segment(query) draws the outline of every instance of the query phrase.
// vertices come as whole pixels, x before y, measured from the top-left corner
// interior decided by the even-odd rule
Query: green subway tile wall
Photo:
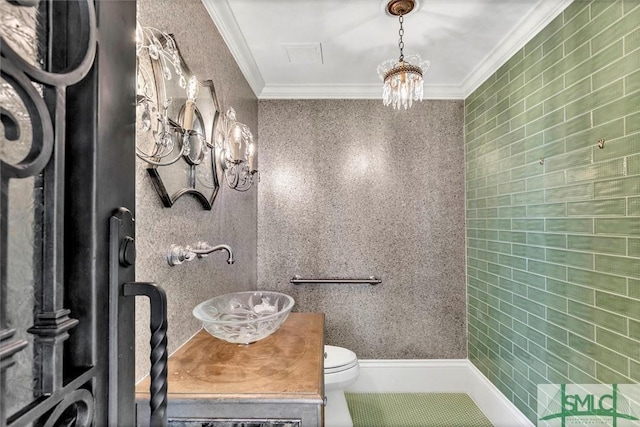
[[[469,359],[535,424],[537,384],[543,383],[640,382],[640,0],[575,1],[465,100],[468,327]],[[604,139],[604,148],[598,148],[598,139]]]

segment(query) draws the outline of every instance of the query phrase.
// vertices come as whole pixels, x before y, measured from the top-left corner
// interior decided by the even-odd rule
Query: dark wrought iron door
[[[104,1],[84,0],[0,0],[0,333],[0,426],[45,426],[132,425],[134,421],[133,298],[123,296],[122,283],[133,280],[133,247],[125,248],[118,266],[109,247],[111,217],[123,206],[133,210],[135,199],[135,0]],[[129,220],[128,238],[133,241],[132,214]]]

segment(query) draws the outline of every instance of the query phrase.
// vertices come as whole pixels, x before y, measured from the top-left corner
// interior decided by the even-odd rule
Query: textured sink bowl
[[[232,343],[247,344],[258,341],[267,337],[277,330],[289,315],[294,304],[294,300],[291,296],[277,292],[261,291],[250,291],[246,292],[239,292],[222,295],[203,302],[194,308],[193,315],[201,321],[206,331],[215,337]]]

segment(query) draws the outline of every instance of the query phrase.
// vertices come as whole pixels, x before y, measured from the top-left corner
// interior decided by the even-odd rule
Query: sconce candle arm
[[[175,121],[167,117],[166,129],[170,129],[177,134],[181,141],[180,146],[180,151],[173,156],[175,157],[169,160],[165,160],[165,157],[173,151],[173,146],[167,148],[162,146],[162,144],[155,144],[154,152],[150,154],[143,151],[138,147],[136,147],[136,153],[139,158],[152,165],[159,166],[168,166],[173,164],[180,160],[183,156],[188,155],[189,141],[189,136],[194,135],[200,137],[205,145],[209,148],[215,147],[212,143],[204,139],[204,135],[194,130],[185,129]],[[203,158],[198,159],[198,161],[193,163],[198,164]],[[200,153],[202,158],[204,153]],[[167,154],[164,153],[165,150]]]
[[[190,246],[171,245],[170,249],[167,255],[168,265],[173,266],[181,264],[184,262],[192,261],[196,258],[204,258],[215,251],[224,250],[227,252],[228,256],[227,263],[232,264],[235,262],[231,248],[227,245],[223,244],[212,246],[205,242],[198,242],[194,249]]]
[[[145,152],[136,145],[136,153],[138,157],[150,164],[156,166],[166,166],[174,164],[183,157],[188,146],[188,138],[185,142],[185,138],[189,133],[179,124],[168,116],[167,111],[172,100],[167,100],[163,106],[163,114],[158,120],[160,124],[160,130],[159,135],[155,143],[152,154]],[[166,157],[170,155],[174,150],[174,132],[182,139],[179,152],[175,154],[173,159],[167,160]],[[146,97],[140,97],[138,102],[146,102]]]
[[[230,188],[240,192],[244,192],[250,189],[254,181],[254,175],[257,175],[259,180],[259,172],[256,170],[251,170],[245,165],[239,164],[241,165],[234,165],[224,170],[226,180]]]

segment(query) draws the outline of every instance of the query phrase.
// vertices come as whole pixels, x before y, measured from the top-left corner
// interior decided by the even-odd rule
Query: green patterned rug
[[[353,421],[354,427],[492,427],[492,425],[469,396],[463,393],[345,393],[347,402]]]

